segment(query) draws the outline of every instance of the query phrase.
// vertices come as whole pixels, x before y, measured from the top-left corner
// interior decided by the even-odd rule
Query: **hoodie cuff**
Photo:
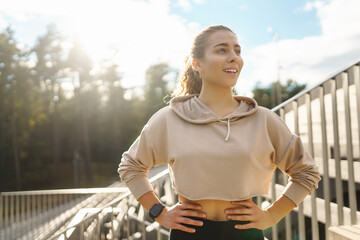
[[[296,204],[297,207],[305,198],[309,193],[309,191],[304,187],[302,185],[295,182],[290,181],[286,186],[282,192],[281,194],[285,195],[287,197]]]
[[[125,183],[133,195],[137,200],[144,194],[150,191],[154,191],[154,190],[149,181],[147,177],[143,176],[145,177],[138,177],[129,181]]]

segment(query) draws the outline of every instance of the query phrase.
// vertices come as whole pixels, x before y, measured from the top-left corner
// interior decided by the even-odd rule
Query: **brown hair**
[[[179,96],[183,95],[196,94],[200,93],[202,85],[201,77],[198,72],[193,69],[191,59],[194,58],[201,59],[204,55],[205,49],[208,43],[208,40],[211,34],[221,30],[226,30],[231,32],[235,34],[231,29],[222,25],[214,25],[216,26],[211,26],[203,30],[195,37],[191,50],[190,55],[185,58],[185,65],[184,69],[178,76],[178,85],[171,96]]]

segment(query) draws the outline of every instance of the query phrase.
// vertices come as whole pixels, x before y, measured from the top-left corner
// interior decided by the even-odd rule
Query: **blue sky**
[[[124,77],[122,83],[125,87],[140,86],[144,83],[145,70],[152,64],[166,62],[176,69],[182,69],[184,56],[189,52],[193,38],[202,28],[216,24],[223,24],[234,30],[242,47],[242,53],[245,64],[236,87],[240,94],[251,96],[251,89],[259,82],[264,85],[276,80],[279,74],[281,82],[291,78],[303,83],[313,85],[346,66],[360,60],[360,28],[353,23],[360,22],[360,0],[299,0],[295,1],[283,0],[225,0],[219,1],[209,0],[77,0],[48,1],[44,0],[13,0],[4,2],[0,6],[0,28],[4,29],[9,24],[15,29],[17,41],[28,46],[33,46],[38,36],[44,34],[48,25],[54,22],[64,35],[80,39],[96,63],[102,59],[107,59],[115,54],[112,60],[119,64]],[[277,43],[273,40],[276,32],[279,36]],[[169,75],[169,80],[175,77]],[[69,87],[64,83],[63,87]]]
[[[171,3],[171,12],[180,15],[190,21],[196,22],[204,27],[208,25],[216,24],[220,23],[231,27],[243,40],[248,48],[263,44],[272,40],[272,36],[267,31],[267,27],[273,27],[284,38],[290,38],[299,39],[308,36],[321,34],[321,28],[315,11],[305,11],[304,7],[307,1],[299,0],[295,1],[281,0],[270,1],[266,0],[259,0],[255,1],[247,0],[238,1],[234,0],[230,0],[218,1],[212,0],[202,4],[197,4],[189,9],[185,9],[175,2]]]

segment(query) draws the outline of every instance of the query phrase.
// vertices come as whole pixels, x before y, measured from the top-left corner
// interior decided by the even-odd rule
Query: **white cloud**
[[[341,35],[350,37],[355,35],[360,34],[360,27],[357,25],[360,21],[360,17],[359,13],[360,9],[360,0],[332,0],[331,3],[318,8],[317,14],[320,20],[322,28],[323,34],[329,36]]]
[[[310,11],[316,9],[314,10],[322,8],[324,5],[325,4],[321,1],[315,1],[313,2],[307,2],[304,7],[305,12],[306,11]]]
[[[190,11],[192,8],[192,6],[189,0],[177,0],[177,5],[183,9],[185,11]]]
[[[321,24],[322,34],[317,36],[306,37],[298,40],[292,39],[280,39],[278,42],[278,53],[276,50],[276,46],[274,42],[255,47],[244,53],[244,59],[245,63],[242,76],[240,78],[237,88],[250,91],[256,82],[259,81],[265,84],[277,80],[279,58],[281,67],[280,76],[283,81],[290,78],[303,83],[307,83],[311,86],[325,79],[335,72],[343,68],[360,60],[360,27],[355,27],[356,23],[360,22],[360,15],[357,13],[360,8],[360,1],[356,0],[332,0],[326,3],[318,1],[307,3],[305,8],[309,10],[313,8],[317,11],[317,15]]]

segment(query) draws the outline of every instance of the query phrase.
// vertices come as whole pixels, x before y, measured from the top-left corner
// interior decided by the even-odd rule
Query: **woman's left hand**
[[[242,201],[231,201],[231,203],[238,206],[243,206],[241,207],[228,208],[224,210],[229,220],[242,221],[249,221],[249,223],[243,224],[239,224],[235,225],[235,228],[240,229],[247,229],[254,228],[264,230],[276,224],[275,220],[271,214],[268,210],[264,210],[257,206],[255,203],[248,200]]]

